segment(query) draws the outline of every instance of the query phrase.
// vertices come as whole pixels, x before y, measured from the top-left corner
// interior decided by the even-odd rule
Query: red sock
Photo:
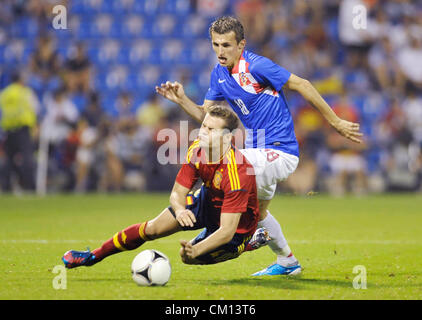
[[[111,238],[105,242],[103,244],[101,247],[94,250],[92,252],[95,256],[95,263],[96,263],[113,254],[124,251],[136,249],[140,246],[146,241],[150,240],[145,234],[145,229],[148,222],[143,222],[143,223],[130,226],[123,230],[117,233]]]

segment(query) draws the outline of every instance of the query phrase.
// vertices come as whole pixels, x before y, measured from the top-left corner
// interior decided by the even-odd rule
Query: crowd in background
[[[364,144],[356,144],[342,137],[299,95],[285,90],[301,152],[299,168],[286,182],[281,183],[281,189],[299,194],[325,191],[339,196],[349,192],[361,195],[371,192],[422,190],[422,3],[408,0],[379,1],[375,0],[247,0],[229,1],[191,0],[143,1],[71,0],[65,1],[4,1],[0,9],[0,129],[0,185],[3,192],[35,189],[42,178],[41,163],[46,163],[45,176],[48,191],[114,191],[133,190],[144,191],[169,190],[178,171],[178,164],[161,165],[157,159],[157,151],[164,142],[156,138],[161,129],[173,128],[178,137],[177,151],[185,142],[180,134],[180,121],[188,120],[190,129],[198,127],[179,107],[157,96],[153,87],[165,80],[177,80],[184,84],[186,93],[200,104],[208,88],[210,71],[216,62],[207,33],[208,24],[217,16],[228,13],[239,18],[246,30],[247,49],[268,57],[293,73],[310,80],[338,115],[347,120],[359,122],[364,135]],[[69,30],[54,30],[51,26],[53,5],[61,3],[68,9]],[[108,25],[107,19],[116,15],[127,16],[129,32],[127,39]],[[150,34],[129,39],[131,27],[136,28],[142,16],[145,30],[148,22],[162,31],[161,36],[152,26]],[[18,116],[11,111],[15,105],[24,106]],[[365,20],[360,16],[356,8],[366,8]],[[153,50],[158,38],[163,53]],[[134,10],[126,14],[124,5]],[[85,21],[82,17],[91,17],[93,22]],[[14,135],[12,140],[7,141],[6,135]],[[99,34],[106,29],[106,36]]]

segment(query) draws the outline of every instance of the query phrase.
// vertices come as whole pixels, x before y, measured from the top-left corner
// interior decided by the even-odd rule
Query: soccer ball
[[[144,250],[137,255],[132,262],[131,267],[132,277],[135,282],[140,286],[163,286],[169,281],[171,274],[171,267],[170,262],[166,255],[156,250]]]

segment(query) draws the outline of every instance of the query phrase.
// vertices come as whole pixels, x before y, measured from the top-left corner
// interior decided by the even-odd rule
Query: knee
[[[144,233],[148,238],[149,239],[153,240],[159,237],[159,232],[155,223],[153,222],[155,221],[152,221],[148,222],[144,230]]]

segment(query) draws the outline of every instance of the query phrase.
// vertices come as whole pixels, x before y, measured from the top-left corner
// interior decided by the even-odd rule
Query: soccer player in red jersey
[[[167,236],[183,230],[204,229],[197,237],[190,241],[182,240],[180,254],[183,262],[189,264],[212,264],[235,258],[245,251],[249,251],[267,243],[269,234],[263,228],[256,230],[259,216],[256,182],[253,167],[240,152],[232,146],[232,131],[238,127],[238,119],[233,112],[224,107],[214,106],[207,112],[199,132],[199,137],[189,148],[186,160],[178,174],[170,196],[170,205],[152,220],[133,225],[117,233],[100,247],[92,251],[67,251],[62,259],[67,269],[84,265],[90,266],[113,254],[123,251],[136,249],[145,242]],[[193,194],[192,190],[199,178],[204,184]]]

